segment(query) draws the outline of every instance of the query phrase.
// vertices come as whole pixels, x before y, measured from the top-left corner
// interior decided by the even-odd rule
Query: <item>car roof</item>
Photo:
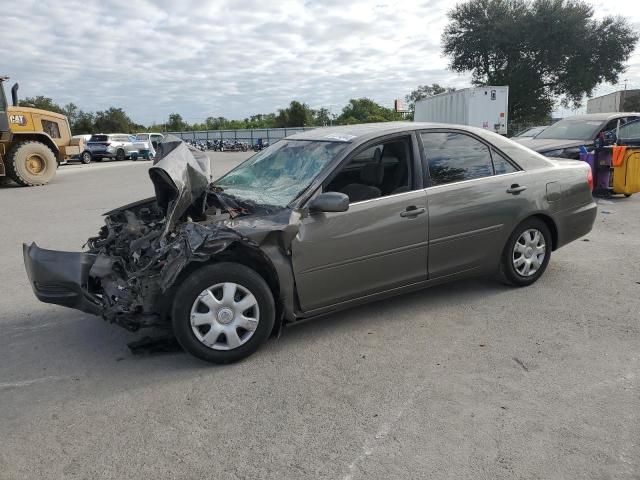
[[[578,115],[563,118],[562,120],[599,120],[603,121],[608,120],[635,115],[640,117],[640,113],[636,112],[610,112],[606,113],[597,113]]]
[[[304,140],[331,141],[352,143],[387,134],[430,128],[449,128],[460,129],[476,133],[482,133],[487,131],[479,128],[461,125],[423,122],[418,122],[401,121],[397,122],[386,122],[338,126],[324,127],[320,127],[302,132],[286,137],[289,140]]]

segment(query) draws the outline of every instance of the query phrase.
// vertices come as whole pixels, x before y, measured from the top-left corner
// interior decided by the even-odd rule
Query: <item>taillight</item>
[[[587,182],[591,191],[593,191],[594,184],[593,177],[592,169],[590,167],[587,171]]]

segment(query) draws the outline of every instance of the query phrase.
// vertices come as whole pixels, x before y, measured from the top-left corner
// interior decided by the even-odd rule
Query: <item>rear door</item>
[[[369,143],[350,156],[325,183],[322,191],[355,191],[358,184],[363,192],[380,191],[375,197],[352,201],[347,212],[312,214],[303,219],[298,234],[292,244],[292,257],[298,297],[303,311],[311,311],[402,286],[427,280],[427,199],[423,187],[417,140],[415,135],[405,134]],[[374,163],[382,166],[383,174],[369,182],[364,179],[368,176],[357,173],[359,169],[375,170]],[[374,152],[379,149],[382,154],[372,153],[370,159],[362,152]]]
[[[429,275],[430,279],[496,266],[503,247],[522,209],[528,208],[529,191],[524,180],[527,174],[481,139],[462,131],[443,130],[423,131],[420,136],[430,186],[426,189],[429,207]]]

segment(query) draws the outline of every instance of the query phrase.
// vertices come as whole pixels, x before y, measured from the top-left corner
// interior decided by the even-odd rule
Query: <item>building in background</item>
[[[601,113],[624,112],[640,112],[640,89],[630,89],[628,90],[622,90],[601,96],[592,98],[587,101],[587,113]]]

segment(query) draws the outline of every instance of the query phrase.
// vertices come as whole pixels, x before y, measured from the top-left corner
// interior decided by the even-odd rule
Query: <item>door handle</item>
[[[527,189],[527,187],[525,186],[521,186],[517,184],[512,184],[511,187],[506,190],[506,192],[512,194],[516,195]]]
[[[422,208],[418,208],[414,206],[410,206],[400,213],[401,218],[402,217],[407,217],[411,218],[424,213],[426,212],[426,208],[420,207]]]

